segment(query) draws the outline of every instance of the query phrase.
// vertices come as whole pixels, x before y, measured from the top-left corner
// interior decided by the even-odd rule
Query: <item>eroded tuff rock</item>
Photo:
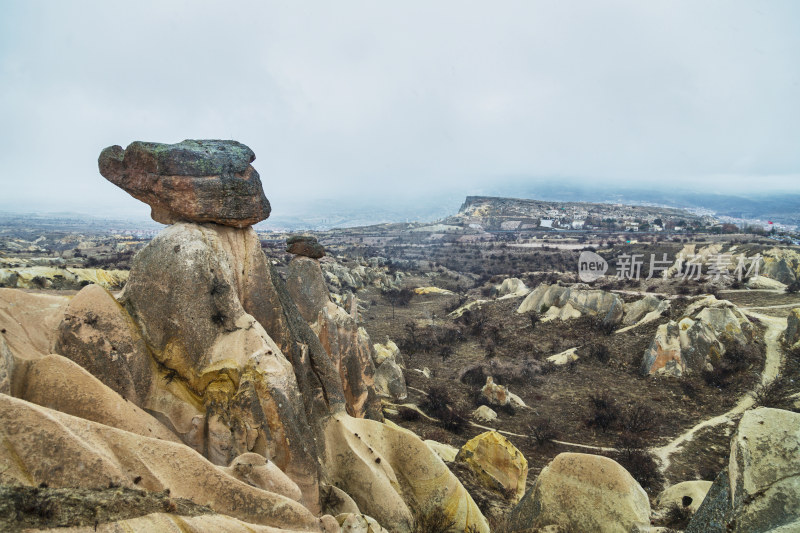
[[[584,288],[580,286],[570,287],[542,284],[529,294],[518,308],[517,313],[535,312],[543,314],[545,320],[559,319],[566,320],[583,316],[592,316],[607,324],[616,325],[620,323],[623,317],[624,303],[618,295],[600,290]]]
[[[324,277],[318,261],[310,258],[299,256],[290,261],[286,287],[301,313],[319,339],[339,374],[345,396],[347,411],[352,416],[382,420],[381,406],[375,390],[375,367],[373,361],[373,347],[369,336],[345,310],[332,302],[324,281]]]
[[[508,499],[513,503],[518,502],[524,494],[528,470],[528,463],[522,453],[505,437],[495,431],[488,431],[480,434],[468,441],[459,451],[455,461],[464,464],[475,474],[476,478],[485,488],[497,491],[504,495],[509,495]]]
[[[549,465],[544,468],[533,485],[510,514],[510,531],[514,532],[550,526],[559,526],[568,530],[604,533],[628,533],[637,527],[648,528],[650,523],[650,504],[646,493],[627,471],[613,460],[605,457],[578,453],[560,453]]]
[[[248,147],[235,141],[221,140],[187,140],[174,144],[135,141],[124,150],[119,146],[112,146],[103,150],[98,161],[100,172],[104,177],[136,198],[150,205],[152,219],[167,224],[179,221],[210,222],[242,228],[266,219],[270,213],[270,205],[263,191],[259,175],[251,165],[256,156]]]
[[[290,261],[287,275],[286,286],[299,311],[307,322],[312,323],[316,321],[320,312],[330,300],[330,294],[327,287],[318,261],[309,257],[297,256]]]
[[[71,359],[122,396],[141,407],[150,390],[152,375],[152,362],[145,343],[132,319],[123,307],[103,288],[97,285],[87,285],[70,301],[58,330],[58,334],[53,351]]]
[[[345,396],[347,413],[358,418],[366,417],[374,420],[383,420],[380,400],[375,392],[375,369],[372,356],[372,343],[366,331],[358,325],[346,311],[332,302],[328,302],[319,313],[317,319],[310,327],[316,333],[339,373]]]
[[[322,258],[325,254],[325,250],[323,246],[319,244],[316,238],[312,236],[302,235],[289,237],[287,240],[287,246],[286,251],[289,253],[314,259]]]
[[[712,368],[721,362],[726,350],[724,342],[747,343],[752,340],[753,326],[743,312],[730,302],[710,296],[698,300],[686,308],[684,317],[677,322],[673,321],[660,325],[650,346],[643,355],[641,371],[644,375],[660,373],[679,377],[688,371],[700,371]]]
[[[787,327],[783,335],[783,341],[788,347],[793,348],[800,346],[800,308],[793,308],[790,312],[787,318]]]
[[[187,499],[247,522],[300,531],[321,531],[320,520],[300,504],[283,496],[248,485],[230,476],[190,449],[182,444],[146,437],[51,410],[25,401],[0,394],[0,436],[5,444],[0,450],[0,483],[34,486],[44,483],[53,488],[70,487],[84,488],[116,486],[159,492],[169,488],[172,496]]]
[[[330,480],[354,498],[362,512],[389,526],[391,530],[403,533],[413,531],[412,508],[416,513],[427,514],[438,510],[454,522],[454,530],[463,531],[472,525],[479,533],[489,533],[488,524],[470,495],[437,455],[418,437],[408,430],[366,419],[360,419],[339,415],[329,421],[325,429]]]
[[[204,442],[186,442],[197,447],[215,464],[226,465],[236,456],[251,451],[264,455],[277,464],[304,492],[304,504],[316,508],[319,475],[315,436],[309,423],[298,380],[292,364],[261,325],[280,322],[281,302],[275,302],[275,289],[256,235],[251,228],[241,230],[219,226],[178,223],[165,229],[136,255],[122,299],[124,305],[141,329],[143,337],[158,364],[170,374],[177,390],[172,395],[175,399],[163,403],[169,406],[182,397],[205,415],[201,420],[191,419],[196,431],[190,430],[185,438],[204,437]],[[265,315],[262,323],[243,307],[256,299],[260,304],[251,311]],[[297,342],[283,329],[276,332],[292,346]],[[307,357],[308,345],[295,349]],[[330,390],[330,398],[335,401],[336,389],[334,385]],[[158,406],[151,403],[147,407],[155,411]],[[299,368],[311,366],[297,361]]]
[[[759,408],[745,412],[732,439],[729,465],[716,479],[710,488],[703,502],[686,529],[687,533],[717,533],[788,532],[800,530],[800,414],[778,409]]]
[[[174,442],[181,442],[177,435],[169,430],[152,416],[121,396],[83,368],[71,360],[56,354],[52,354],[28,363],[23,376],[17,376],[15,380],[16,395],[21,399],[74,416],[148,437]]]

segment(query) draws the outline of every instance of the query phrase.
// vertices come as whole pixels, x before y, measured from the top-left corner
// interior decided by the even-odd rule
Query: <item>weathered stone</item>
[[[512,510],[510,516],[510,531],[515,532],[555,525],[576,531],[627,533],[638,527],[649,528],[650,508],[647,494],[623,467],[611,459],[600,456],[576,453],[561,453],[542,471],[533,486]]]
[[[373,345],[374,351],[374,362],[376,366],[378,366],[388,359],[392,359],[403,368],[405,365],[404,360],[399,348],[394,341],[387,339],[386,344],[381,344],[377,343]]]
[[[498,298],[515,297],[520,297],[526,295],[529,291],[526,285],[519,278],[506,278],[500,285],[496,287]]]
[[[130,316],[108,291],[97,285],[89,285],[82,289],[71,301],[64,313],[53,351],[74,361],[123,397],[141,407],[150,390],[152,373],[150,356],[145,343]]]
[[[787,327],[783,335],[783,340],[786,345],[790,347],[794,347],[800,344],[800,308],[793,308],[791,311],[787,319]]]
[[[330,296],[318,261],[303,256],[299,256],[292,259],[289,265],[286,284],[288,290],[304,319],[310,324],[316,321],[319,314],[330,300]]]
[[[726,533],[730,531],[727,526],[731,512],[729,471],[726,467],[716,478],[707,492],[703,502],[693,516],[686,529],[686,533]]]
[[[446,463],[453,463],[455,460],[459,451],[459,448],[446,444],[431,440],[425,440],[424,443]]]
[[[556,285],[541,285],[528,295],[519,307],[516,313],[538,312],[551,319],[556,318],[565,320],[581,316],[592,316],[606,324],[617,325],[622,321],[624,310],[624,303],[618,295],[606,291],[577,287],[567,287]]]
[[[220,469],[235,478],[247,484],[273,493],[280,494],[292,500],[300,501],[302,496],[300,488],[273,463],[260,454],[252,453],[244,453],[234,459],[227,468]]]
[[[466,443],[461,449],[455,460],[469,467],[483,486],[488,489],[498,491],[514,504],[524,496],[528,469],[527,461],[520,451],[505,437],[495,431],[490,431],[478,435]]]
[[[319,244],[316,238],[311,236],[304,236],[293,236],[287,239],[287,246],[286,251],[289,253],[316,259],[322,258],[325,254],[325,250],[323,246]]]
[[[248,147],[235,141],[215,140],[186,140],[175,144],[165,144],[139,141],[132,143],[124,150],[119,146],[112,146],[103,150],[98,161],[100,172],[104,177],[136,198],[151,206],[153,219],[161,223],[170,224],[179,221],[210,222],[242,228],[266,219],[270,213],[270,206],[264,194],[259,176],[251,164],[256,157]]]
[[[359,418],[365,417],[376,420],[383,420],[380,401],[375,390],[375,370],[372,353],[372,342],[364,329],[359,327],[346,311],[332,302],[328,302],[311,327],[318,337],[339,373],[345,396],[347,412],[352,416]]]
[[[670,305],[668,300],[660,300],[656,297],[652,295],[648,295],[641,299],[624,306],[625,311],[622,323],[627,326],[633,325],[642,320],[650,321],[663,313]]]
[[[179,223],[168,227],[136,255],[122,301],[138,325],[151,352],[158,363],[172,372],[194,397],[200,398],[200,409],[205,415],[205,455],[218,464],[226,465],[237,455],[248,451],[247,442],[260,447],[304,492],[304,503],[314,509],[318,504],[318,463],[313,428],[309,425],[293,366],[261,325],[243,307],[260,291],[259,305],[266,306],[276,299],[257,237],[251,228],[239,230],[222,226]],[[298,374],[309,368],[309,364],[297,360]],[[248,428],[257,435],[248,439]],[[285,340],[291,337],[284,331],[280,331]],[[335,385],[329,393],[335,399]]]
[[[9,350],[14,357],[20,360],[27,360],[36,359],[52,353],[53,344],[57,335],[57,329],[63,317],[65,309],[70,301],[70,297],[58,295],[30,293],[14,289],[0,288],[0,329],[5,330],[2,334]]]
[[[712,484],[710,481],[696,480],[677,483],[670,486],[663,490],[658,497],[656,506],[658,511],[664,513],[668,512],[673,507],[686,508],[690,513],[695,513],[703,502]]]
[[[577,348],[571,348],[569,349],[554,355],[548,357],[547,360],[551,363],[558,366],[562,366],[578,360],[580,358],[577,354]]]
[[[283,496],[250,486],[228,475],[201,456],[182,444],[146,437],[41,407],[25,401],[0,394],[0,438],[5,444],[0,450],[0,484],[19,484],[33,486],[45,483],[50,487],[107,488],[109,484],[158,492],[168,488],[173,497],[190,499],[198,504],[207,505],[216,511],[251,523],[299,531],[320,531],[319,519],[300,504]]]
[[[496,412],[486,405],[482,405],[475,409],[473,413],[473,418],[480,422],[486,423],[496,420],[498,416]]]
[[[4,336],[0,333],[0,393],[5,394],[11,394],[11,384],[13,379],[15,362],[13,357],[5,341]]]
[[[439,511],[455,523],[454,530],[463,531],[472,525],[479,533],[489,533],[488,524],[471,497],[446,466],[415,434],[407,430],[370,420],[338,415],[329,421],[326,430],[326,453],[330,479],[354,499],[363,513],[373,517],[381,524],[391,525],[393,531],[407,533],[413,530],[412,508],[417,516]]]
[[[754,532],[767,531],[800,520],[800,414],[778,409],[760,408],[745,412],[732,441],[729,468],[732,507],[734,511],[735,532]]]
[[[181,442],[179,438],[150,415],[107,386],[73,361],[59,355],[52,354],[30,362],[27,370],[15,386],[18,397],[30,402],[74,416],[148,437],[174,442]]]
[[[322,484],[320,488],[321,499],[324,504],[322,511],[327,514],[335,516],[349,513],[356,514],[360,514],[360,510],[354,500],[344,491],[332,485]]]
[[[510,401],[508,391],[506,387],[495,383],[492,376],[487,376],[485,384],[481,390],[482,396],[488,401],[490,405],[501,406],[508,405]]]
[[[374,386],[377,394],[397,400],[403,400],[408,397],[405,379],[402,368],[392,359],[387,359],[375,369],[374,380]]]

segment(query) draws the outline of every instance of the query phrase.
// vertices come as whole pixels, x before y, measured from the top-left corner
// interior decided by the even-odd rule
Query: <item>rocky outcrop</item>
[[[759,274],[769,277],[782,283],[788,285],[800,278],[800,254],[795,250],[788,248],[773,248],[764,253],[763,262]]]
[[[45,483],[51,488],[70,487],[84,488],[107,487],[111,484],[127,488],[137,488],[157,492],[169,489],[172,497],[188,499],[222,513],[251,523],[300,531],[321,531],[320,520],[300,504],[283,496],[248,485],[230,476],[190,449],[182,444],[146,437],[34,405],[28,402],[0,394],[0,436],[5,444],[0,450],[0,484],[19,484],[33,486]]]
[[[509,520],[510,531],[515,532],[550,526],[558,526],[573,531],[627,533],[638,527],[647,528],[650,523],[650,504],[646,493],[624,468],[611,459],[600,456],[576,453],[561,453],[541,472],[534,484],[526,493],[521,501],[512,509]]]
[[[403,277],[403,272],[390,272],[384,261],[371,261],[375,258],[353,265],[349,263],[346,265],[335,261],[327,257],[320,263],[331,293],[342,293],[348,291],[356,292],[369,287],[373,287],[386,290],[397,288]]]
[[[481,405],[473,411],[472,415],[474,419],[480,422],[487,423],[496,420],[498,416],[496,412],[489,407],[485,405]]]
[[[257,238],[252,229],[241,230],[215,225],[177,223],[165,229],[136,255],[122,299],[123,304],[141,329],[143,337],[156,362],[167,372],[178,391],[171,395],[176,399],[161,403],[172,406],[180,397],[204,414],[200,420],[182,421],[185,426],[196,426],[186,437],[189,445],[199,448],[215,464],[226,465],[239,454],[255,451],[271,459],[304,490],[304,503],[315,508],[319,473],[315,441],[301,394],[294,367],[261,324],[273,324],[278,313],[265,307],[275,304],[275,289]],[[261,322],[245,310],[245,305],[266,318]],[[291,336],[283,329],[279,336],[292,345]],[[155,412],[159,406],[152,401],[146,407]],[[299,370],[309,365],[298,364]]]
[[[306,321],[312,323],[316,321],[319,314],[330,300],[330,295],[325,283],[323,275],[318,261],[307,257],[299,256],[290,260],[287,276],[286,285],[292,298],[301,314]]]
[[[104,177],[136,198],[150,205],[152,219],[168,225],[178,221],[209,222],[243,228],[268,218],[271,208],[264,194],[258,172],[250,165],[256,157],[247,146],[235,141],[213,140],[187,140],[175,144],[166,144],[135,141],[124,150],[119,146],[111,146],[101,152],[98,162],[100,172]]]
[[[371,340],[365,330],[361,328],[350,314],[330,300],[330,295],[325,285],[319,263],[316,259],[298,256],[290,262],[287,278],[287,289],[303,317],[310,325],[339,374],[345,397],[347,410],[352,416],[382,419],[380,402],[375,390],[376,369],[373,360],[373,349]],[[394,381],[390,367],[384,369],[382,383],[388,388],[388,380]],[[398,385],[395,381],[391,386],[396,390]]]
[[[273,493],[279,494],[298,502],[302,499],[302,493],[299,487],[274,464],[261,455],[254,453],[245,453],[235,458],[228,467],[220,468],[231,476],[247,484]]]
[[[455,460],[459,451],[459,448],[446,444],[431,440],[425,440],[424,443],[446,463],[453,463]]]
[[[404,400],[408,396],[406,383],[402,368],[392,359],[387,359],[378,366],[375,371],[374,378],[375,390],[378,395],[391,398],[395,400]]]
[[[35,404],[88,420],[148,437],[174,442],[181,442],[177,435],[172,432],[150,415],[104,384],[86,370],[71,360],[56,354],[52,354],[25,364],[24,375],[15,376],[15,393],[17,397]]]
[[[783,335],[783,341],[789,348],[797,348],[800,344],[800,308],[793,308],[790,312],[787,318],[787,327]]]
[[[491,405],[498,406],[504,406],[509,405],[510,401],[509,392],[505,386],[495,383],[492,376],[487,376],[485,385],[482,387],[481,392],[482,397]]]
[[[2,335],[11,354],[16,358],[22,360],[36,359],[52,352],[52,348],[55,341],[57,328],[63,317],[65,309],[70,301],[68,297],[45,294],[30,293],[17,290],[0,288],[0,329],[4,331]]]
[[[656,508],[653,512],[662,515],[666,515],[672,509],[676,507],[695,514],[703,502],[712,484],[710,481],[696,480],[677,483],[670,486],[663,490],[656,500]]]
[[[730,343],[747,343],[752,340],[753,326],[747,317],[735,306],[727,301],[710,296],[699,300],[687,307],[684,318],[677,322],[673,321],[660,325],[650,346],[644,353],[641,370],[644,375],[660,373],[678,377],[688,371],[701,371],[710,369],[721,362],[726,350],[724,341]]]
[[[340,531],[334,516],[320,516],[325,509],[364,518],[373,531],[383,531],[370,515],[399,533],[411,533],[415,517],[441,512],[461,529],[488,532],[486,521],[465,489],[433,451],[412,433],[390,424],[347,415],[382,418],[372,379],[374,370],[372,342],[353,316],[329,301],[317,308],[311,326],[263,252],[254,229],[186,221],[177,208],[166,214],[182,218],[164,230],[137,254],[119,304],[102,288],[85,289],[68,306],[67,299],[0,293],[0,305],[2,387],[30,401],[0,395],[0,484],[48,484],[54,487],[138,487],[150,491],[171,490],[173,495],[247,522],[264,531]],[[116,172],[146,170],[159,176],[207,176],[193,172],[219,171],[225,183],[232,168],[219,169],[221,147],[209,148],[208,161],[151,144],[114,157],[114,149],[100,157]],[[234,225],[229,205],[208,208]],[[154,521],[170,529],[173,517],[168,512]],[[195,181],[164,180],[170,183],[190,183],[181,191],[194,193]],[[72,358],[49,354],[54,346]],[[175,208],[170,199],[171,189],[160,199]],[[65,412],[51,411],[32,402],[50,406]],[[238,531],[235,521],[221,525]],[[353,517],[352,527],[364,525]]]
[[[152,373],[152,361],[146,345],[132,319],[108,291],[97,285],[89,285],[81,290],[70,302],[65,311],[63,319],[58,329],[58,334],[53,351],[74,361],[123,397],[142,407],[151,387]]]
[[[652,295],[648,295],[643,298],[634,302],[624,305],[624,316],[621,322],[628,327],[641,321],[645,322],[649,322],[659,317],[669,308],[670,304],[669,300],[661,300]]]
[[[488,525],[472,498],[436,454],[411,431],[370,420],[347,417],[337,417],[328,423],[326,434],[327,463],[331,466],[329,473],[334,484],[352,496],[361,511],[398,532],[411,532],[413,523],[412,512],[425,514],[439,511],[455,523],[454,530],[462,531],[471,526],[481,533],[489,533]]]
[[[485,488],[499,492],[510,501],[516,503],[524,496],[528,469],[527,461],[520,451],[505,437],[495,431],[490,431],[478,435],[467,442],[460,450],[454,461],[465,465],[474,473],[476,478]]]
[[[545,319],[556,319],[565,320],[582,316],[592,316],[607,324],[616,325],[622,321],[624,310],[624,304],[619,296],[606,291],[589,289],[581,285],[570,287],[542,284],[527,296],[517,310],[517,313],[537,312],[545,315]]]
[[[14,376],[15,360],[6,343],[3,335],[0,335],[0,394],[11,394],[11,386]]]
[[[687,533],[758,532],[787,532],[800,530],[800,414],[769,408],[758,408],[744,414],[732,440],[729,468],[718,476],[700,507],[687,528]]]
[[[312,236],[298,235],[300,236],[293,236],[287,239],[287,246],[286,251],[289,253],[314,259],[319,259],[325,255],[325,250],[323,246],[319,244],[316,238]]]
[[[310,327],[316,333],[339,374],[345,397],[348,414],[360,418],[364,417],[376,420],[383,420],[380,401],[375,391],[375,370],[372,353],[372,343],[366,331],[358,325],[346,311],[332,302],[328,302],[320,312],[316,320]]]
[[[525,296],[529,291],[528,287],[519,278],[506,278],[501,284],[496,287],[496,294],[498,298],[509,298]]]

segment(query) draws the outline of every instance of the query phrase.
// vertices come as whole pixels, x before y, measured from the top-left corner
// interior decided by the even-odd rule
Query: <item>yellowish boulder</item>
[[[573,531],[604,533],[628,533],[638,527],[647,528],[650,524],[650,504],[646,493],[625,469],[612,459],[600,456],[577,453],[561,453],[542,471],[533,486],[510,513],[510,531],[517,532],[549,526],[558,526]]]
[[[527,461],[523,455],[506,437],[495,431],[489,431],[476,436],[463,446],[456,457],[456,461],[465,464],[475,473],[477,478],[486,488],[499,491],[508,497],[514,503],[520,500],[524,494],[528,470]]]
[[[472,498],[439,457],[415,434],[407,430],[370,420],[338,415],[331,419],[325,429],[328,473],[333,483],[352,497],[362,512],[391,527],[393,532],[406,533],[413,531],[413,516],[439,511],[456,523],[453,529],[461,531],[473,525],[479,533],[489,533],[488,524]]]

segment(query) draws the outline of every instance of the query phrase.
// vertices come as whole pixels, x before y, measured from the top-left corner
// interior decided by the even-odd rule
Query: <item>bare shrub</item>
[[[616,424],[620,417],[620,411],[614,399],[606,391],[595,395],[590,395],[589,399],[591,408],[590,417],[587,423],[591,427],[595,427],[600,429],[604,432]]]

